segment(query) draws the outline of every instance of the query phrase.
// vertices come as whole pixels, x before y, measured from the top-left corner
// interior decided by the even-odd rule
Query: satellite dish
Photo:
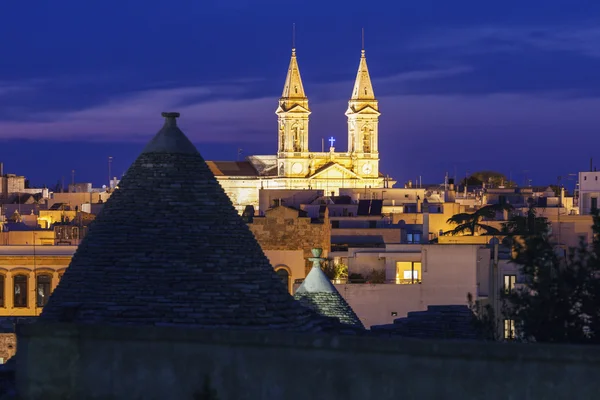
[[[429,191],[426,192],[425,196],[427,197],[431,197],[433,193],[430,189]]]

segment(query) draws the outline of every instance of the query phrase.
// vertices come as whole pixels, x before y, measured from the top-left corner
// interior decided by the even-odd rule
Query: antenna
[[[296,47],[295,43],[295,39],[296,33],[295,23],[293,23],[292,36],[292,48],[294,51]]]
[[[362,45],[361,49],[364,53],[365,49],[365,41],[364,26],[362,29],[361,43],[361,47]]]

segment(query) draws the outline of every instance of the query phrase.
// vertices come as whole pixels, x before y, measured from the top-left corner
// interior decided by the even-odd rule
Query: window
[[[594,212],[598,209],[598,198],[594,197],[595,198],[591,198],[591,211]]]
[[[0,275],[0,307],[4,307],[5,305],[5,277],[4,275]]]
[[[369,221],[369,228],[373,229],[376,228],[377,228],[377,221]]]
[[[46,305],[50,296],[51,288],[52,277],[47,274],[42,274],[37,276],[36,291],[36,303],[37,307],[42,307]]]
[[[288,291],[290,290],[289,285],[289,275],[288,271],[284,268],[281,268],[276,270],[277,275],[279,276],[285,286]]]
[[[335,220],[336,221],[331,221],[332,228],[334,229],[338,229],[339,227],[339,221]]]
[[[421,282],[421,275],[422,271],[421,262],[400,261],[396,263],[396,284],[417,284]]]
[[[14,287],[14,301],[13,303],[14,307],[28,307],[28,298],[27,300],[28,295],[27,291],[28,281],[28,277],[25,275],[17,275],[13,277]]]
[[[407,243],[412,244],[416,244],[421,243],[421,233],[408,233],[407,236]]]
[[[505,293],[508,293],[513,290],[516,282],[516,275],[504,275],[504,289]]]
[[[509,319],[505,319],[504,322],[504,339],[511,340],[515,338],[515,325],[514,320]]]

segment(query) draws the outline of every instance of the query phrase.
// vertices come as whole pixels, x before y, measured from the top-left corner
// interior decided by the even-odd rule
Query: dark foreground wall
[[[220,400],[266,399],[270,400],[365,399],[491,399],[597,398],[600,388],[600,348],[584,347],[432,341],[304,335],[269,332],[209,331],[164,327],[125,328],[35,324],[18,327],[17,388],[20,398],[32,399],[213,399],[200,396],[206,377]]]

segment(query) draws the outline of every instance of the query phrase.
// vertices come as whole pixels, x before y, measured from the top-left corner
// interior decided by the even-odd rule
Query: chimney
[[[454,203],[456,199],[456,195],[454,183],[454,179],[451,178],[447,181],[449,182],[448,186],[448,190],[446,193],[445,198],[446,202],[453,203]]]
[[[4,176],[3,163],[4,162],[0,162],[0,177],[3,177]]]

